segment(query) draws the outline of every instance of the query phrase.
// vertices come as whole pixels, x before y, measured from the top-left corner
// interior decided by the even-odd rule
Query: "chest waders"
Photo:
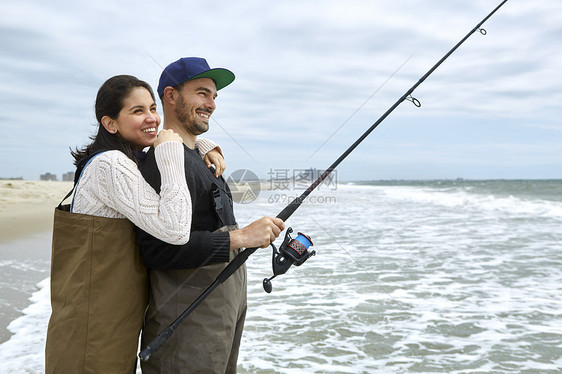
[[[54,211],[51,268],[51,300],[52,312],[48,326],[45,354],[46,374],[71,374],[134,373],[136,366],[136,356],[139,336],[147,303],[147,272],[140,259],[133,224],[126,219],[108,218],[70,212],[70,206],[61,204]]]
[[[167,344],[148,361],[141,363],[143,374],[176,373],[221,373],[235,373],[240,344],[247,308],[247,284],[246,267],[242,266],[204,302],[186,323],[179,327],[177,332]],[[149,342],[164,328],[168,326],[186,306],[192,303],[207,286],[228,266],[228,261],[203,264],[193,268],[155,269],[150,270],[149,304],[141,342]],[[191,194],[193,217],[191,231],[224,232],[237,229],[231,193],[223,178],[216,178],[204,163],[197,151],[185,148],[186,181]],[[161,188],[153,153],[149,151],[141,169],[147,180],[157,191]],[[228,259],[233,260],[240,251],[228,251]],[[161,250],[174,251],[173,247]],[[191,250],[198,251],[199,247],[195,246]]]

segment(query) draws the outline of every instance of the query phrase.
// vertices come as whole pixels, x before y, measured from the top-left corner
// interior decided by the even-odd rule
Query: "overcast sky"
[[[227,174],[244,167],[267,179],[270,172],[313,167],[324,170],[341,154],[452,47],[501,2],[493,0],[392,0],[176,1],[21,1],[0,4],[0,95],[2,134],[0,141],[0,177],[20,177],[37,180],[45,171],[60,175],[74,169],[68,148],[84,145],[95,129],[94,100],[98,87],[108,78],[117,74],[132,74],[156,86],[163,66],[183,56],[204,56],[212,67],[227,67],[237,75],[234,84],[220,91],[210,131],[205,135],[221,145],[227,159]],[[405,101],[338,167],[338,180],[462,178],[562,178],[562,0],[510,0],[483,25],[488,35],[475,34],[413,93],[422,105],[421,109]]]

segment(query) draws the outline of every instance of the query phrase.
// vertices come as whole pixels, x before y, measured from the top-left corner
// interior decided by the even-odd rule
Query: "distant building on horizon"
[[[40,175],[40,180],[43,181],[57,181],[57,176],[53,174],[49,173],[45,173],[45,174]]]
[[[74,181],[74,177],[75,173],[73,172],[67,172],[62,175],[62,181]]]

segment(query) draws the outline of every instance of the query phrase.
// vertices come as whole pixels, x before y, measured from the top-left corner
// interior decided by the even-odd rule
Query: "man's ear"
[[[117,132],[117,128],[115,126],[115,122],[111,117],[107,116],[103,116],[101,120],[101,123],[102,125],[109,133],[114,134]]]
[[[175,104],[175,102],[177,98],[177,92],[173,87],[169,86],[167,86],[164,90],[162,100],[170,104]]]

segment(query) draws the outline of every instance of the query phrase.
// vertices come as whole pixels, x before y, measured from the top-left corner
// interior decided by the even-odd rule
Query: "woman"
[[[191,198],[185,180],[182,138],[169,129],[156,134],[160,122],[152,89],[147,83],[125,74],[108,79],[98,90],[95,108],[99,130],[89,145],[72,153],[77,167],[74,196],[71,207],[59,205],[55,212],[51,274],[51,289],[52,313],[47,334],[46,353],[46,373],[134,373],[138,340],[146,305],[146,271],[140,262],[134,231],[134,225],[169,243],[184,244],[189,240],[191,221]],[[154,145],[159,170],[162,176],[162,187],[159,195],[146,183],[138,168],[143,156],[142,149]],[[202,139],[197,145],[207,164],[215,163],[218,175],[224,170],[224,162],[220,150],[213,142]]]

